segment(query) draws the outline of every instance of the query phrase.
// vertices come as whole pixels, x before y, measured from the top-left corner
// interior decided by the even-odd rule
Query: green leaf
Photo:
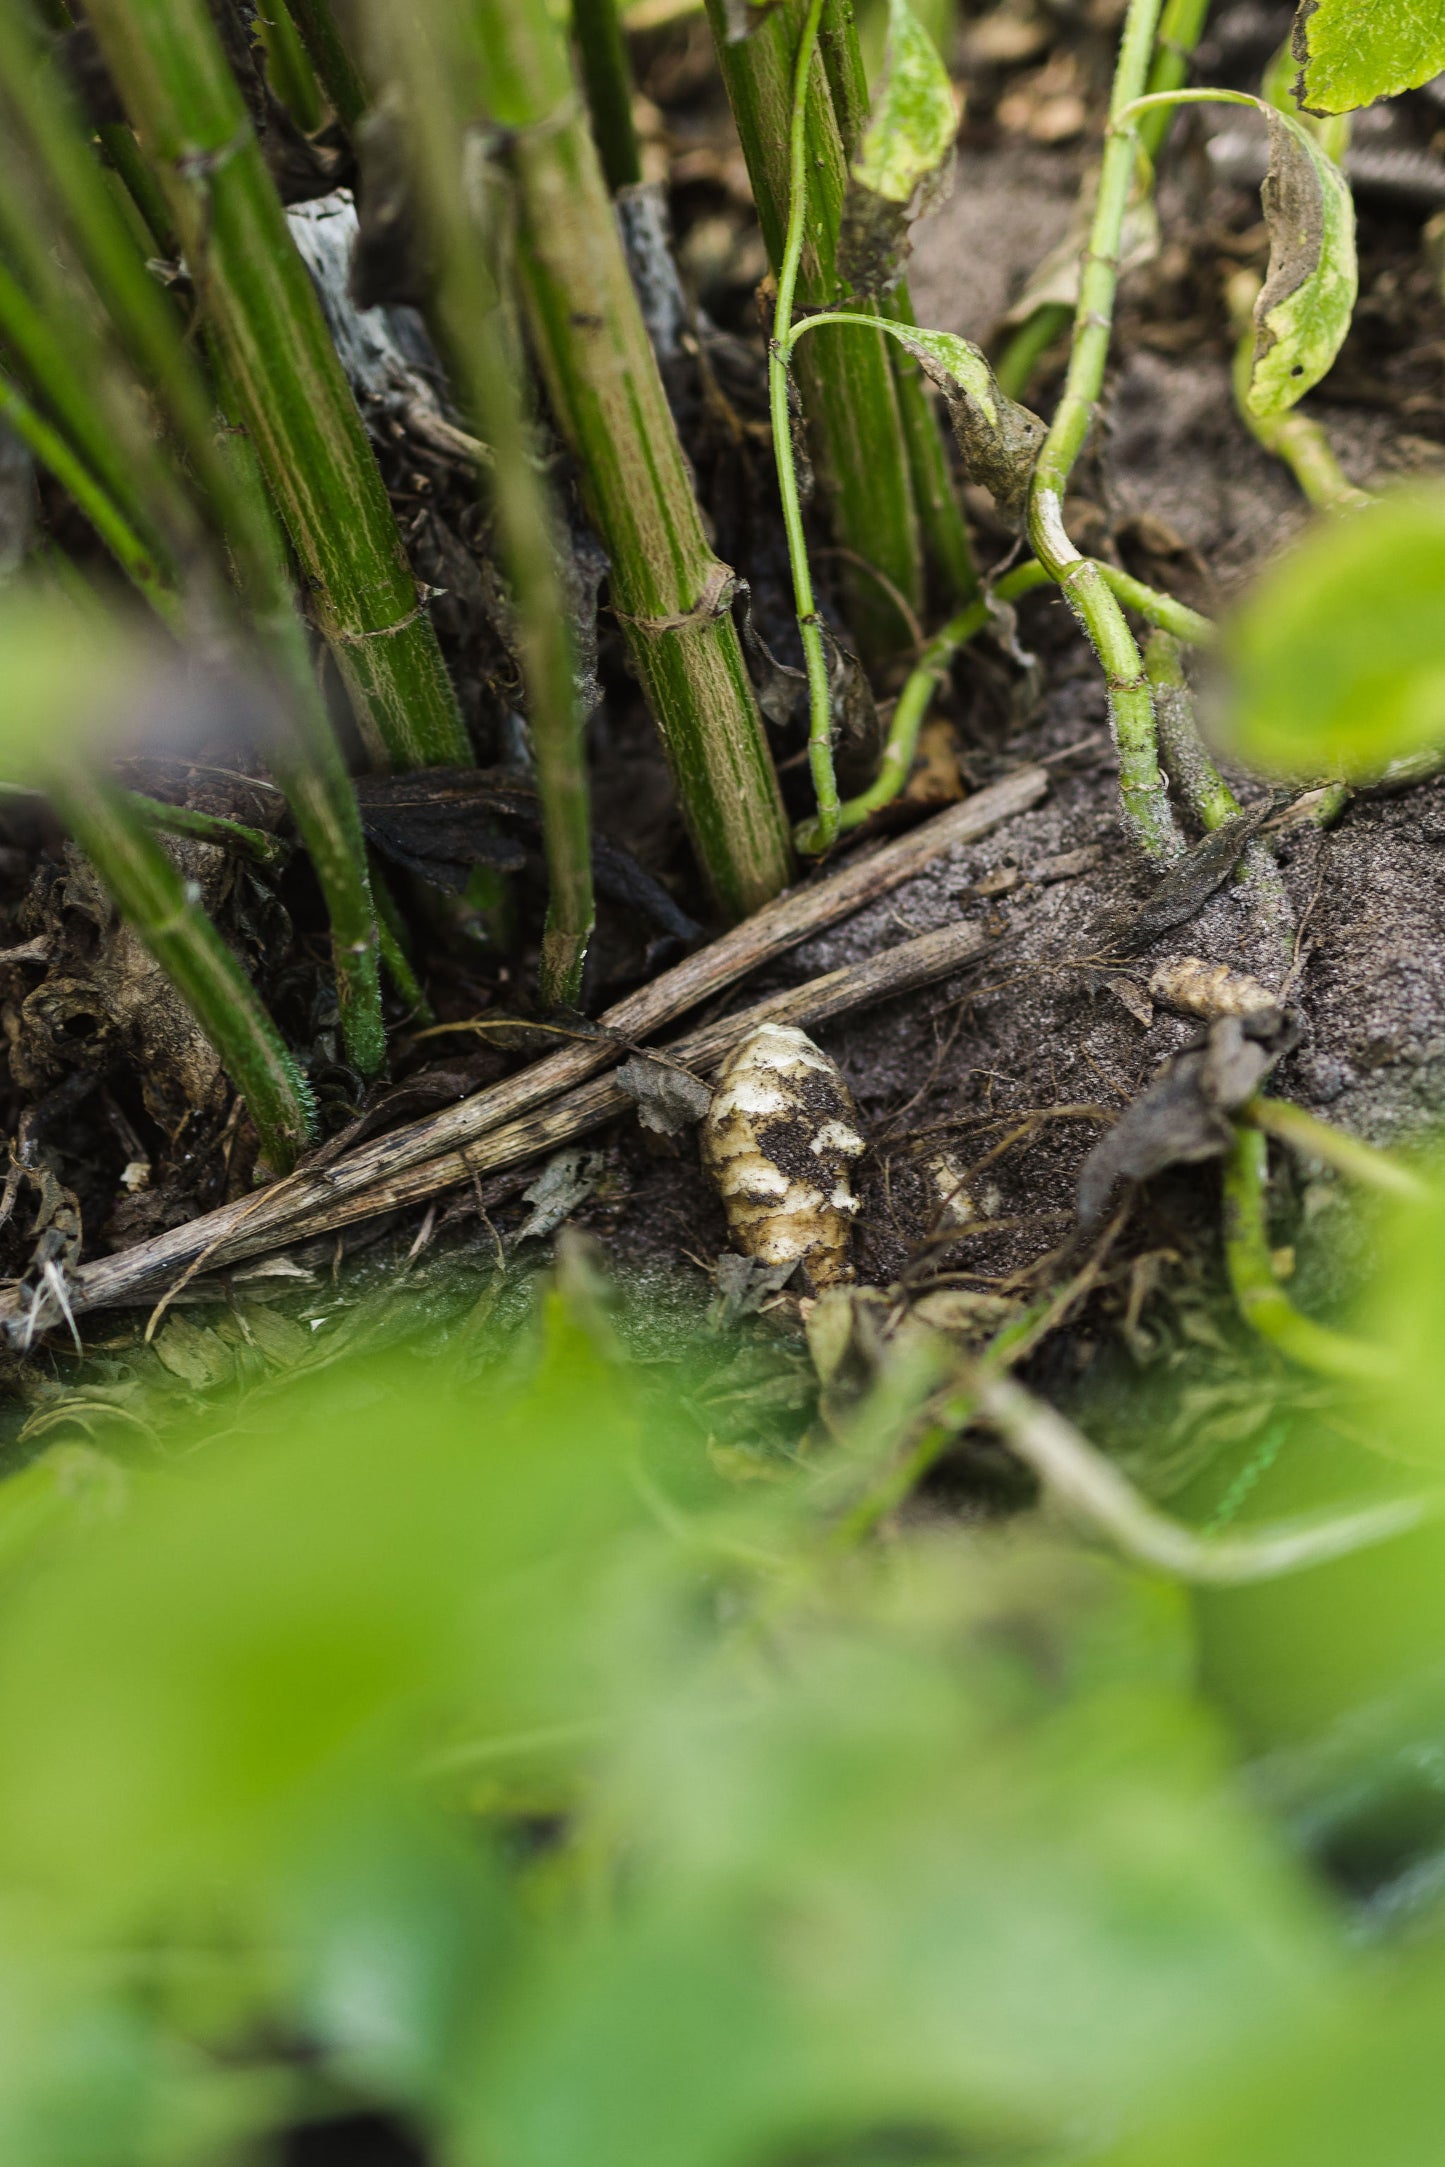
[[[1435,489],[1384,498],[1340,521],[1316,526],[1253,587],[1226,638],[1235,673],[1236,693],[1226,732],[1230,750],[1253,767],[1300,779],[1377,777],[1391,760],[1445,743],[1445,492]]]
[[[1420,85],[1445,70],[1445,11],[1436,0],[1302,0],[1293,26],[1292,49],[1300,70],[1296,96],[1305,108],[1319,114],[1341,114]]]
[[[1348,115],[1316,116],[1301,109],[1298,93],[1298,73],[1291,42],[1286,40],[1278,49],[1267,67],[1260,87],[1262,96],[1270,106],[1289,116],[1302,118],[1309,131],[1337,164],[1341,164],[1350,141],[1351,122]]]
[[[1250,411],[1264,419],[1284,412],[1327,374],[1347,334],[1358,288],[1353,199],[1340,169],[1302,121],[1265,106],[1271,145],[1270,167],[1261,194],[1271,239],[1268,273],[1255,305],[1256,346],[1247,396]]]
[[[969,477],[989,489],[1003,515],[1022,523],[1029,482],[1047,428],[1040,418],[1002,393],[982,349],[957,334],[906,327],[889,327],[943,393]]]
[[[890,0],[887,57],[883,82],[849,178],[839,242],[839,270],[861,293],[874,293],[896,285],[911,247],[910,230],[914,222],[935,208],[951,189],[958,118],[951,81],[932,41],[904,0]]]

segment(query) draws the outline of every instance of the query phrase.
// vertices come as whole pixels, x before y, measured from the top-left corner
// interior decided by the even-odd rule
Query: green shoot
[[[1231,1287],[1242,1319],[1290,1360],[1318,1374],[1354,1383],[1378,1382],[1393,1375],[1396,1365],[1388,1351],[1339,1334],[1304,1316],[1280,1289],[1269,1244],[1267,1223],[1268,1139],[1260,1128],[1238,1127],[1224,1172],[1225,1259]]]

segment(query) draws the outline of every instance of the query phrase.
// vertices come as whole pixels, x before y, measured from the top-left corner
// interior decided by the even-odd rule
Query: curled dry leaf
[[[982,349],[958,335],[939,331],[895,328],[895,334],[943,394],[969,478],[988,488],[1002,514],[1022,526],[1032,471],[1048,429],[1039,417],[1001,392]]]
[[[1172,1165],[1198,1163],[1225,1154],[1233,1138],[1233,1116],[1256,1091],[1294,1039],[1275,1008],[1267,1014],[1225,1015],[1212,1022],[1204,1040],[1161,1066],[1154,1080],[1092,1149],[1080,1173],[1077,1198],[1079,1227],[1088,1232],[1099,1223],[1116,1185],[1121,1180],[1142,1181]]]
[[[851,1164],[865,1150],[851,1096],[836,1064],[799,1029],[764,1022],[741,1042],[720,1072],[712,1104],[702,1130],[702,1158],[723,1202],[734,1244],[743,1252],[771,1265],[798,1261],[816,1288],[852,1277],[847,1248],[857,1204],[851,1188]]]
[[[911,248],[911,225],[943,202],[951,189],[958,118],[951,82],[934,43],[904,0],[890,0],[885,72],[858,154],[851,168],[839,240],[838,268],[860,293],[874,294],[896,286]]]
[[[1328,373],[1348,331],[1358,289],[1354,210],[1350,189],[1340,169],[1302,121],[1265,106],[1272,155],[1261,198],[1271,242],[1267,277],[1254,306],[1256,342],[1247,395],[1250,411],[1264,419],[1284,412]]]

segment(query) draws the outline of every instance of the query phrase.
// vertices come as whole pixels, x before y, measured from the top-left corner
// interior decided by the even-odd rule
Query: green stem
[[[425,1027],[435,1024],[435,1014],[416,974],[407,950],[405,924],[385,879],[377,865],[369,860],[371,888],[376,908],[382,965],[395,991],[411,1012],[411,1019]]]
[[[275,681],[286,724],[268,748],[271,767],[284,792],[327,906],[341,1033],[350,1059],[363,1076],[374,1076],[385,1063],[386,1047],[379,978],[379,939],[359,810],[291,596],[280,536],[269,516],[263,477],[246,430],[233,424],[221,444],[231,481],[229,495],[253,544],[243,591]],[[234,387],[223,362],[217,370],[226,406],[233,406]]]
[[[435,266],[434,319],[451,372],[474,426],[495,449],[488,479],[503,565],[515,600],[549,879],[549,908],[542,946],[540,993],[544,1007],[573,1006],[578,1002],[594,916],[584,719],[579,709],[573,644],[559,566],[558,521],[531,456],[528,426],[481,234],[472,219],[465,182],[465,136],[470,114],[459,90],[469,79],[464,46],[450,44],[446,27],[396,9],[386,0],[369,18],[386,77],[407,100],[412,172]]]
[[[465,763],[468,746],[434,633],[417,591],[379,470],[241,97],[203,0],[89,0],[89,16],[146,156],[162,185],[210,326],[224,351],[252,441],[307,574],[317,621],[352,696],[359,728],[374,761],[399,765]]]
[[[722,911],[743,917],[786,885],[793,867],[778,788],[730,605],[734,581],[709,546],[589,130],[578,110],[566,40],[545,0],[471,0],[470,18],[486,61],[485,90],[491,117],[506,133],[521,219],[517,263],[533,341],[554,415],[581,468],[584,499],[610,561],[610,594],[664,745],[699,861]]]
[[[617,0],[573,0],[572,23],[593,132],[609,189],[612,193],[639,184],[642,178],[640,153],[632,116],[632,80]]]
[[[53,418],[52,440],[69,448],[73,460],[90,473],[139,546],[154,582],[164,584],[174,579],[180,525],[178,493],[158,465],[155,452],[100,340],[88,334],[62,292],[46,292],[38,303],[0,263],[0,348],[6,348],[34,398],[43,399]],[[0,227],[8,240],[10,219],[0,214]],[[162,516],[156,516],[157,498],[164,504]]]
[[[1186,645],[1209,646],[1217,639],[1217,629],[1212,621],[1184,604],[1136,579],[1119,567],[1099,561],[1098,568],[1103,580],[1118,600],[1148,622],[1165,630]]]
[[[164,197],[141,155],[132,130],[123,121],[100,126],[98,134],[104,154],[133,202],[150,240],[163,258],[177,254],[178,245]]]
[[[1029,497],[1028,529],[1035,551],[1056,578],[1098,655],[1108,687],[1110,721],[1119,757],[1121,801],[1126,826],[1144,852],[1158,861],[1176,853],[1181,844],[1158,763],[1152,703],[1141,657],[1119,603],[1098,567],[1082,556],[1068,536],[1062,512],[1068,480],[1089,431],[1101,391],[1111,333],[1123,223],[1138,154],[1136,139],[1118,123],[1140,94],[1151,52],[1161,0],[1129,0],[1114,83],[1095,211],[1083,270],[1066,384],[1034,471]]]
[[[963,512],[955,486],[946,436],[922,367],[897,340],[889,348],[916,509],[934,589],[945,606],[955,607],[977,596],[980,584]],[[880,313],[902,327],[917,328],[906,280],[893,291],[879,298]]]
[[[265,54],[271,86],[303,133],[312,134],[321,126],[324,115],[321,90],[316,75],[285,0],[263,0],[255,21]]]
[[[249,980],[171,861],[122,793],[99,777],[73,771],[47,781],[47,792],[67,829],[96,868],[128,922],[187,1003],[247,1105],[269,1164],[279,1174],[287,1173],[314,1134],[314,1108],[308,1084],[274,1029]]]
[[[179,600],[173,587],[158,574],[154,556],[89,468],[12,383],[0,373],[0,415],[67,492],[119,564],[165,622],[179,630],[181,615]]]
[[[370,103],[364,82],[336,25],[330,0],[288,0],[290,13],[316,75],[339,122],[351,134]]]
[[[1063,335],[1073,319],[1073,311],[1066,302],[1046,302],[1038,306],[1014,332],[995,366],[995,379],[1006,396],[1022,400],[1043,357]]]
[[[1146,86],[1148,93],[1171,92],[1184,84],[1208,12],[1209,0],[1166,0]],[[1006,395],[1022,400],[1040,360],[1064,333],[1073,313],[1067,303],[1047,302],[1040,304],[1016,330],[995,367],[996,380]],[[1156,160],[1170,126],[1171,114],[1163,109],[1148,113],[1137,135],[1152,164]]]
[[[1167,630],[1155,629],[1145,645],[1145,669],[1152,688],[1159,745],[1167,769],[1191,813],[1206,831],[1211,831],[1238,817],[1243,808],[1210,756],[1197,728],[1192,693],[1184,672],[1178,642]]]
[[[1033,559],[1003,576],[991,591],[991,597],[974,600],[958,613],[926,645],[897,700],[877,776],[869,788],[845,802],[840,809],[839,830],[844,833],[858,826],[896,797],[906,783],[915,757],[920,730],[934,692],[947,681],[949,670],[958,649],[988,625],[991,599],[1008,602],[1049,581],[1047,570]],[[800,841],[800,849],[812,847],[805,841]]]
[[[1166,0],[1158,31],[1155,50],[1146,85],[1147,94],[1172,93],[1184,86],[1208,13],[1210,0]],[[1151,162],[1156,161],[1171,124],[1170,112],[1160,109],[1150,113],[1137,135]]]
[[[915,357],[895,343],[889,350],[914,499],[926,557],[940,606],[952,611],[978,595],[979,582],[963,514],[953,482],[948,440],[923,372]],[[825,0],[819,31],[819,43],[846,162],[851,166],[858,154],[870,117],[870,96],[852,0]],[[879,313],[900,324],[917,327],[906,281],[878,299]]]
[[[1247,395],[1254,360],[1255,336],[1250,316],[1260,282],[1252,273],[1242,272],[1230,280],[1227,301],[1238,336],[1232,370],[1235,410],[1261,447],[1289,467],[1307,500],[1317,509],[1338,513],[1358,508],[1370,502],[1368,494],[1349,482],[1340,466],[1321,423],[1296,406],[1279,415],[1261,416],[1251,410]]]
[[[195,838],[243,855],[264,866],[278,866],[288,855],[286,843],[280,838],[237,821],[157,800],[138,792],[127,791],[124,800],[137,817],[149,827],[160,832]]]
[[[806,355],[799,370],[802,400],[821,503],[836,543],[884,575],[916,616],[925,606],[923,539],[912,487],[908,442],[889,353],[876,335],[880,317],[871,314],[826,352]],[[714,40],[751,180],[765,244],[775,273],[781,272],[792,200],[793,117],[799,48],[812,0],[780,0],[745,41],[728,43],[725,0],[706,0]],[[797,297],[810,309],[834,305],[845,291],[837,270],[837,250],[848,177],[844,132],[824,65],[819,64],[808,78],[805,118],[809,213],[797,278]],[[864,663],[881,663],[895,655],[908,628],[878,582],[856,567],[843,573],[847,621]]]
[[[815,818],[795,833],[795,843],[806,852],[820,852],[830,848],[839,831],[839,800],[832,753],[831,693],[827,652],[815,603],[794,453],[789,367],[793,343],[790,330],[808,212],[807,100],[823,0],[810,0],[796,59],[789,143],[790,186],[786,237],[778,275],[774,330],[769,353],[769,389],[772,435],[798,627],[807,678],[809,714],[808,754],[817,810]]]
[[[1433,1193],[1429,1184],[1396,1158],[1305,1111],[1294,1103],[1260,1096],[1250,1100],[1239,1117],[1243,1122],[1286,1144],[1289,1148],[1329,1166],[1353,1180],[1386,1195],[1412,1202],[1427,1201]]]
[[[1232,1291],[1243,1320],[1293,1362],[1319,1374],[1350,1382],[1377,1382],[1394,1375],[1394,1362],[1385,1351],[1321,1327],[1298,1311],[1277,1284],[1267,1231],[1267,1138],[1259,1129],[1239,1127],[1224,1168],[1225,1258]]]

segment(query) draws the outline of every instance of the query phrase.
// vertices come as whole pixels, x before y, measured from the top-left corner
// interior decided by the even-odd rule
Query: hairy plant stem
[[[617,0],[573,0],[572,25],[594,137],[608,186],[613,193],[642,181],[641,157],[632,117],[632,80]]]
[[[1035,552],[1056,579],[1095,650],[1106,677],[1111,728],[1118,752],[1122,809],[1126,828],[1145,854],[1158,861],[1176,854],[1182,844],[1158,762],[1151,695],[1138,649],[1117,600],[1097,566],[1080,554],[1067,533],[1062,510],[1068,481],[1086,439],[1101,392],[1111,332],[1123,222],[1138,153],[1136,138],[1117,122],[1140,94],[1150,57],[1161,0],[1130,0],[1116,69],[1096,205],[1081,280],[1069,366],[1064,390],[1034,471],[1029,494],[1028,531]]]
[[[1323,1328],[1297,1310],[1278,1285],[1268,1238],[1267,1215],[1268,1139],[1261,1129],[1245,1126],[1238,1128],[1225,1165],[1223,1186],[1225,1260],[1232,1290],[1242,1319],[1292,1361],[1319,1374],[1351,1382],[1377,1382],[1394,1374],[1394,1362],[1386,1351]]]
[[[351,695],[362,737],[377,764],[465,763],[468,745],[437,643],[416,588],[379,470],[245,108],[203,0],[89,0],[88,13],[143,150],[160,181],[200,297],[202,313],[224,352],[251,439],[311,584],[315,616]]]
[[[799,369],[802,401],[820,497],[835,541],[889,580],[915,615],[925,606],[923,547],[898,392],[888,351],[869,323],[851,329],[825,354],[808,354]],[[743,42],[729,43],[724,0],[706,0],[714,40],[751,180],[765,244],[775,273],[781,275],[793,197],[793,118],[800,46],[814,0],[781,0]],[[809,309],[831,306],[842,296],[836,260],[847,173],[844,143],[826,70],[816,56],[806,84],[804,130],[809,209],[795,281],[797,298]],[[864,662],[881,662],[896,652],[909,631],[894,603],[866,572],[844,569],[847,621]]]
[[[424,20],[383,0],[367,15],[368,46],[405,102],[412,177],[435,265],[432,316],[456,387],[475,427],[494,449],[487,482],[505,570],[515,603],[548,871],[549,903],[540,964],[540,994],[545,1007],[577,1004],[594,920],[586,751],[569,614],[560,571],[561,527],[533,461],[528,424],[483,239],[472,216],[464,175],[467,110],[463,89],[478,73],[455,13]]]
[[[777,783],[730,607],[735,581],[707,541],[594,146],[579,107],[564,35],[544,0],[471,0],[471,18],[486,65],[484,88],[490,116],[506,133],[520,216],[518,275],[553,413],[580,465],[587,508],[610,558],[610,595],[664,745],[698,858],[718,905],[732,919],[752,911],[787,883],[793,866]]]
[[[797,474],[790,402],[791,321],[808,211],[807,134],[806,125],[808,85],[814,60],[823,0],[810,0],[797,55],[790,128],[788,222],[781,264],[778,270],[774,331],[769,350],[769,387],[772,436],[799,635],[805,664],[809,712],[808,755],[817,812],[794,836],[800,848],[813,854],[829,849],[839,833],[839,800],[832,750],[832,706],[828,655],[815,603]]]
[[[1174,91],[1185,83],[1211,0],[1165,0],[1145,89],[1150,93]],[[1022,400],[1039,362],[1063,334],[1074,313],[1065,302],[1043,302],[1018,327],[997,362],[995,375],[1001,389],[1010,397]],[[1151,163],[1156,160],[1171,124],[1170,112],[1160,109],[1147,114],[1138,132],[1139,140]]]
[[[70,834],[96,868],[128,922],[186,1002],[245,1101],[269,1163],[279,1175],[288,1172],[314,1133],[314,1108],[308,1084],[279,1037],[244,972],[144,820],[120,790],[97,775],[74,769],[47,778],[46,790]]]

